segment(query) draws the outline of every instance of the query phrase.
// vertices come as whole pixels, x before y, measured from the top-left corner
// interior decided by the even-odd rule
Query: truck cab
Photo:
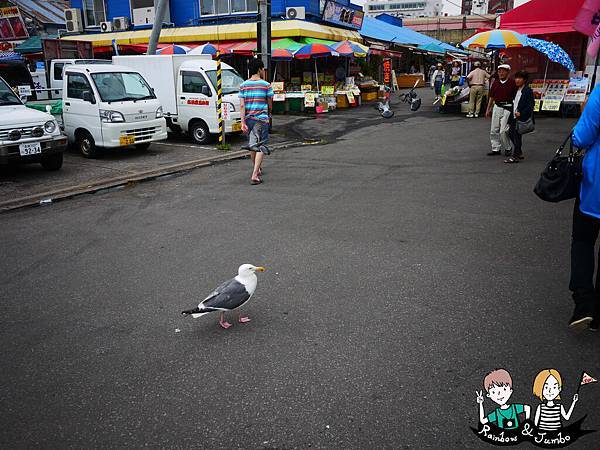
[[[50,65],[48,68],[48,85],[50,89],[54,89],[51,92],[54,97],[60,96],[63,85],[63,75],[65,68],[71,65],[107,64],[111,64],[111,60],[91,59],[54,59],[50,61]]]
[[[67,139],[61,132],[58,124],[50,114],[41,111],[37,111],[26,107],[10,86],[0,77],[0,164],[40,162],[46,170],[57,170],[62,167],[63,159],[63,153],[67,145]]]
[[[133,145],[141,149],[147,149],[151,142],[161,141],[167,138],[166,122],[163,116],[163,109],[153,90],[140,73],[130,68],[106,64],[70,65],[64,70],[63,89],[63,107],[62,114],[64,129],[69,141],[77,145],[84,156],[91,157],[96,155],[98,147],[113,148]]]

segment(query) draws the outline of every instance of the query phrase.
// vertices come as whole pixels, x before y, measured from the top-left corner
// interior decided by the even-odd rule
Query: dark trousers
[[[596,276],[596,280],[594,285],[594,274],[596,262],[595,246],[600,230],[600,220],[582,213],[579,208],[579,200],[576,200],[573,215],[571,257],[571,275],[569,288],[573,293],[573,297],[576,302],[590,300],[600,293],[600,273]]]
[[[509,135],[513,145],[512,157],[517,157],[522,156],[523,152],[522,151],[522,135],[517,132],[516,122],[517,124],[516,118],[512,117],[509,122],[510,127],[509,130]]]

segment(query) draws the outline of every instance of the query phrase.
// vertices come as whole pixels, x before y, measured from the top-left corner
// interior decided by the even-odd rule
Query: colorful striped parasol
[[[353,41],[345,40],[330,46],[333,50],[342,56],[352,56],[360,58],[363,58],[367,56],[369,52],[369,48]]]
[[[190,48],[189,47],[173,44],[160,48],[156,53],[158,54],[165,55],[183,54],[187,54],[190,50]]]
[[[503,49],[514,47],[522,47],[527,46],[527,36],[510,30],[492,30],[479,33],[464,41],[461,45],[465,48]]]
[[[317,58],[331,56],[335,52],[328,46],[323,44],[315,43],[311,43],[303,46],[294,53],[294,57],[298,59],[302,59]]]
[[[190,55],[215,55],[217,52],[217,48],[213,45],[209,43],[205,43],[207,44],[200,45],[192,49],[187,53]]]
[[[293,53],[286,49],[280,48],[275,48],[277,49],[272,49],[272,53],[271,56],[273,60],[286,61],[291,61],[293,58]]]

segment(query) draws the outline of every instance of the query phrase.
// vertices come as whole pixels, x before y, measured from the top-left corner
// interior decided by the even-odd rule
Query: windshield
[[[228,94],[235,93],[239,92],[239,88],[243,80],[239,74],[235,70],[231,69],[223,69],[222,72],[222,90],[223,94]],[[216,71],[208,71],[206,72],[216,91],[217,81]]]
[[[94,73],[91,75],[100,95],[103,102],[131,101],[155,98],[150,87],[139,73],[129,72],[109,72],[107,73]]]
[[[20,105],[22,104],[19,98],[15,94],[11,88],[0,78],[0,106],[15,105]]]

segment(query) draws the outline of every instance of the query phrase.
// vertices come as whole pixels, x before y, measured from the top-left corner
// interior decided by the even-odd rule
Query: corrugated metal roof
[[[64,24],[64,10],[69,7],[68,2],[60,0],[16,0],[16,3],[23,14],[34,18],[42,23],[49,24]]]

